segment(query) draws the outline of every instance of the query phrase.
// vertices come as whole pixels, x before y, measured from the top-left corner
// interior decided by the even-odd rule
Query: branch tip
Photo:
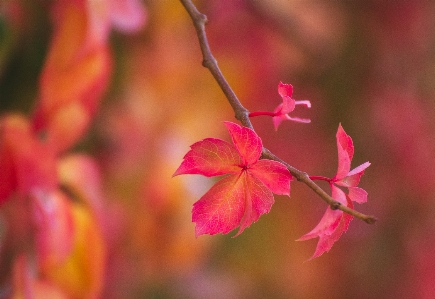
[[[373,216],[367,216],[369,217],[365,219],[365,222],[368,224],[375,224],[377,222],[377,218]]]

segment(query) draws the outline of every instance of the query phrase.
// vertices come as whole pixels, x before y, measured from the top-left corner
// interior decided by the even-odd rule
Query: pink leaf
[[[329,251],[332,247],[335,242],[340,238],[343,233],[347,231],[351,220],[353,219],[353,216],[349,215],[350,214],[343,213],[342,217],[340,219],[339,225],[329,237],[320,237],[314,254],[309,260],[313,259],[318,257],[324,253]],[[349,203],[349,207],[353,208],[353,204]]]
[[[370,166],[371,164],[370,162],[366,162],[362,164],[352,170],[348,173],[348,176],[353,176],[354,174],[358,174],[363,172],[366,168]]]
[[[272,116],[272,120],[274,125],[275,130],[277,130],[279,126],[283,120],[286,120],[286,117],[283,115],[278,115],[273,117]],[[281,103],[280,105],[282,105]]]
[[[279,93],[281,97],[291,97],[293,93],[293,86],[290,84],[285,84],[281,82],[280,82],[278,86],[278,93]]]
[[[350,166],[354,151],[353,143],[351,137],[347,135],[340,124],[336,135],[338,152],[338,169],[334,178],[330,180],[332,196],[338,202],[348,207],[353,208],[353,202],[363,203],[367,201],[367,192],[357,186],[364,171],[371,163],[367,162],[350,171]],[[313,238],[320,237],[314,254],[310,259],[315,258],[330,250],[334,244],[348,228],[350,221],[354,217],[339,210],[332,211],[329,206],[327,210],[317,226],[310,232],[298,240],[307,240]],[[336,185],[348,187],[349,193],[348,196]]]
[[[307,100],[297,100],[299,101],[295,101],[295,105],[304,105],[308,108],[311,108],[311,102]]]
[[[260,160],[249,169],[250,173],[261,181],[265,185],[275,194],[281,194],[290,196],[290,180],[292,179],[291,175],[286,167],[281,163],[275,161],[269,160]]]
[[[347,151],[348,155],[350,160],[352,160],[354,153],[354,148],[352,138],[348,135],[346,133],[342,127],[340,123],[339,126],[336,136],[337,138],[337,144],[340,144],[343,149]]]
[[[336,136],[338,152],[338,169],[335,178],[336,180],[340,180],[348,175],[354,151],[353,143],[351,137],[346,134],[340,123]]]
[[[367,202],[367,198],[368,194],[367,193],[364,189],[357,187],[350,187],[348,188],[349,192],[348,196],[351,200],[361,204]]]
[[[319,237],[319,240],[314,255],[310,259],[318,257],[331,249],[333,245],[348,228],[350,220],[353,218],[340,210],[331,210],[329,206],[327,210],[319,223],[312,231],[297,240],[300,241],[307,240],[312,238]],[[353,208],[351,201],[347,198],[344,192],[340,189],[336,187],[332,186],[332,197],[336,200],[342,204]]]
[[[371,165],[370,164],[369,162],[365,162],[365,163],[359,166],[353,170],[348,173],[348,175],[340,180],[335,182],[338,185],[346,187],[354,187],[358,185],[362,175],[364,174],[364,169]]]
[[[240,125],[230,122],[224,122],[231,136],[233,142],[243,160],[243,164],[252,164],[256,162],[259,158],[261,154],[262,150],[262,142],[260,138],[252,129],[240,126]]]
[[[302,241],[307,240],[325,235],[331,235],[338,225],[341,217],[342,215],[342,211],[338,210],[333,210],[328,207],[324,214],[322,218],[315,228],[308,233],[298,239],[297,241]]]
[[[309,119],[302,118],[296,117],[291,117],[288,115],[282,115],[282,118],[286,120],[289,120],[302,123],[309,123],[312,121]]]
[[[184,174],[201,174],[208,177],[237,172],[240,171],[240,166],[241,162],[239,153],[234,146],[227,142],[219,139],[211,138],[207,138],[192,145],[190,151],[184,156],[183,161],[179,168],[176,171],[173,176]]]
[[[282,97],[283,103],[278,106],[275,110],[275,113],[284,114],[286,114],[292,112],[295,108],[295,100],[290,97]]]

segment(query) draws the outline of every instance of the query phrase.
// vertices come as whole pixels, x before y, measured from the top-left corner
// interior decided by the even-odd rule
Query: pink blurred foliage
[[[10,199],[16,192],[21,198],[36,190],[42,190],[47,192],[55,188],[57,184],[55,162],[55,156],[48,146],[33,135],[29,122],[23,116],[10,114],[0,118],[0,159],[2,166],[2,171],[0,175],[1,184],[0,185],[0,203]]]
[[[378,104],[372,109],[373,120],[376,124],[378,128],[377,133],[379,138],[383,138],[386,149],[390,154],[389,160],[397,162],[394,167],[403,175],[403,179],[407,181],[410,187],[418,191],[418,193],[423,199],[430,200],[434,190],[435,170],[426,163],[435,159],[435,141],[432,137],[435,128],[434,123],[435,117],[433,108],[429,101],[422,98],[417,95],[410,89],[398,88],[384,89],[382,93],[374,96],[378,100]]]
[[[101,292],[104,269],[105,246],[101,237],[100,227],[104,226],[106,220],[103,211],[99,169],[91,158],[84,156],[66,156],[62,154],[83,137],[96,113],[111,74],[111,57],[108,38],[112,22],[122,31],[133,32],[143,26],[146,19],[145,10],[140,2],[127,0],[108,3],[95,1],[55,1],[51,6],[54,27],[52,40],[40,78],[40,89],[35,111],[30,121],[24,116],[8,113],[0,117],[0,160],[2,167],[0,178],[0,201],[2,205],[5,221],[8,225],[6,243],[1,246],[3,256],[17,256],[16,262],[1,260],[6,265],[15,262],[13,298],[47,298],[48,294],[56,298],[65,298],[54,289],[59,288],[66,292],[68,298],[94,298]],[[87,237],[94,240],[93,250],[86,250]],[[46,283],[57,286],[50,292]],[[81,271],[89,272],[85,275],[76,276]],[[27,220],[21,223],[15,219]],[[39,282],[43,276],[45,282]]]
[[[35,231],[35,248],[41,267],[45,267],[45,264],[56,264],[64,262],[72,250],[74,230],[73,223],[74,224],[70,200],[66,195],[61,192],[56,190],[49,194],[45,194],[41,191],[31,195],[32,209],[33,215],[29,215],[34,219]]]

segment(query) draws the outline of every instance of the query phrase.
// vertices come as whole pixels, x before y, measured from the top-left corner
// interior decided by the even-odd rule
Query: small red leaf
[[[297,117],[291,117],[287,114],[294,110],[296,105],[304,105],[308,108],[312,107],[310,101],[296,101],[291,97],[293,92],[293,86],[289,84],[283,84],[281,81],[278,86],[278,92],[282,98],[282,102],[276,107],[274,111],[274,115],[272,119],[276,131],[283,120],[289,120],[297,122],[306,123],[311,123],[310,119],[306,119]]]
[[[298,241],[301,241],[319,237],[319,240],[314,254],[309,260],[318,257],[331,249],[333,245],[348,228],[352,216],[344,213],[340,210],[332,210],[329,206],[324,215],[316,227],[309,233],[298,239]],[[338,187],[332,186],[332,197],[342,204],[353,208],[352,202],[347,198],[345,193],[340,189]]]
[[[353,143],[351,137],[347,135],[340,124],[336,135],[338,152],[338,169],[334,178],[330,180],[331,185],[332,197],[341,204],[353,209],[353,202],[363,203],[367,201],[367,192],[357,186],[364,171],[370,164],[368,161],[350,171],[350,166],[354,151]],[[307,240],[313,238],[320,237],[314,254],[310,259],[315,258],[330,250],[334,244],[348,228],[350,221],[354,217],[339,210],[332,211],[329,206],[327,210],[317,226],[310,232],[298,240]],[[337,185],[347,187],[350,192],[347,196]]]

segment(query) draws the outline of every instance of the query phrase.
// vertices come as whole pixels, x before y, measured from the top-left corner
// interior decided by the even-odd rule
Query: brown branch
[[[210,49],[206,34],[205,27],[208,21],[206,15],[199,12],[191,0],[180,0],[192,19],[194,26],[196,30],[203,58],[203,66],[209,69],[209,70],[221,88],[230,104],[235,112],[235,118],[239,120],[244,126],[253,129],[253,127],[248,115],[249,111],[243,106],[226,80],[219,67],[215,58],[214,58]],[[376,218],[373,216],[366,215],[341,204],[329,195],[313,181],[309,177],[306,173],[295,168],[276,156],[264,147],[262,153],[262,158],[273,160],[283,163],[288,169],[291,174],[299,181],[303,182],[317,194],[333,209],[338,209],[366,222],[366,223],[371,224],[376,223]]]

